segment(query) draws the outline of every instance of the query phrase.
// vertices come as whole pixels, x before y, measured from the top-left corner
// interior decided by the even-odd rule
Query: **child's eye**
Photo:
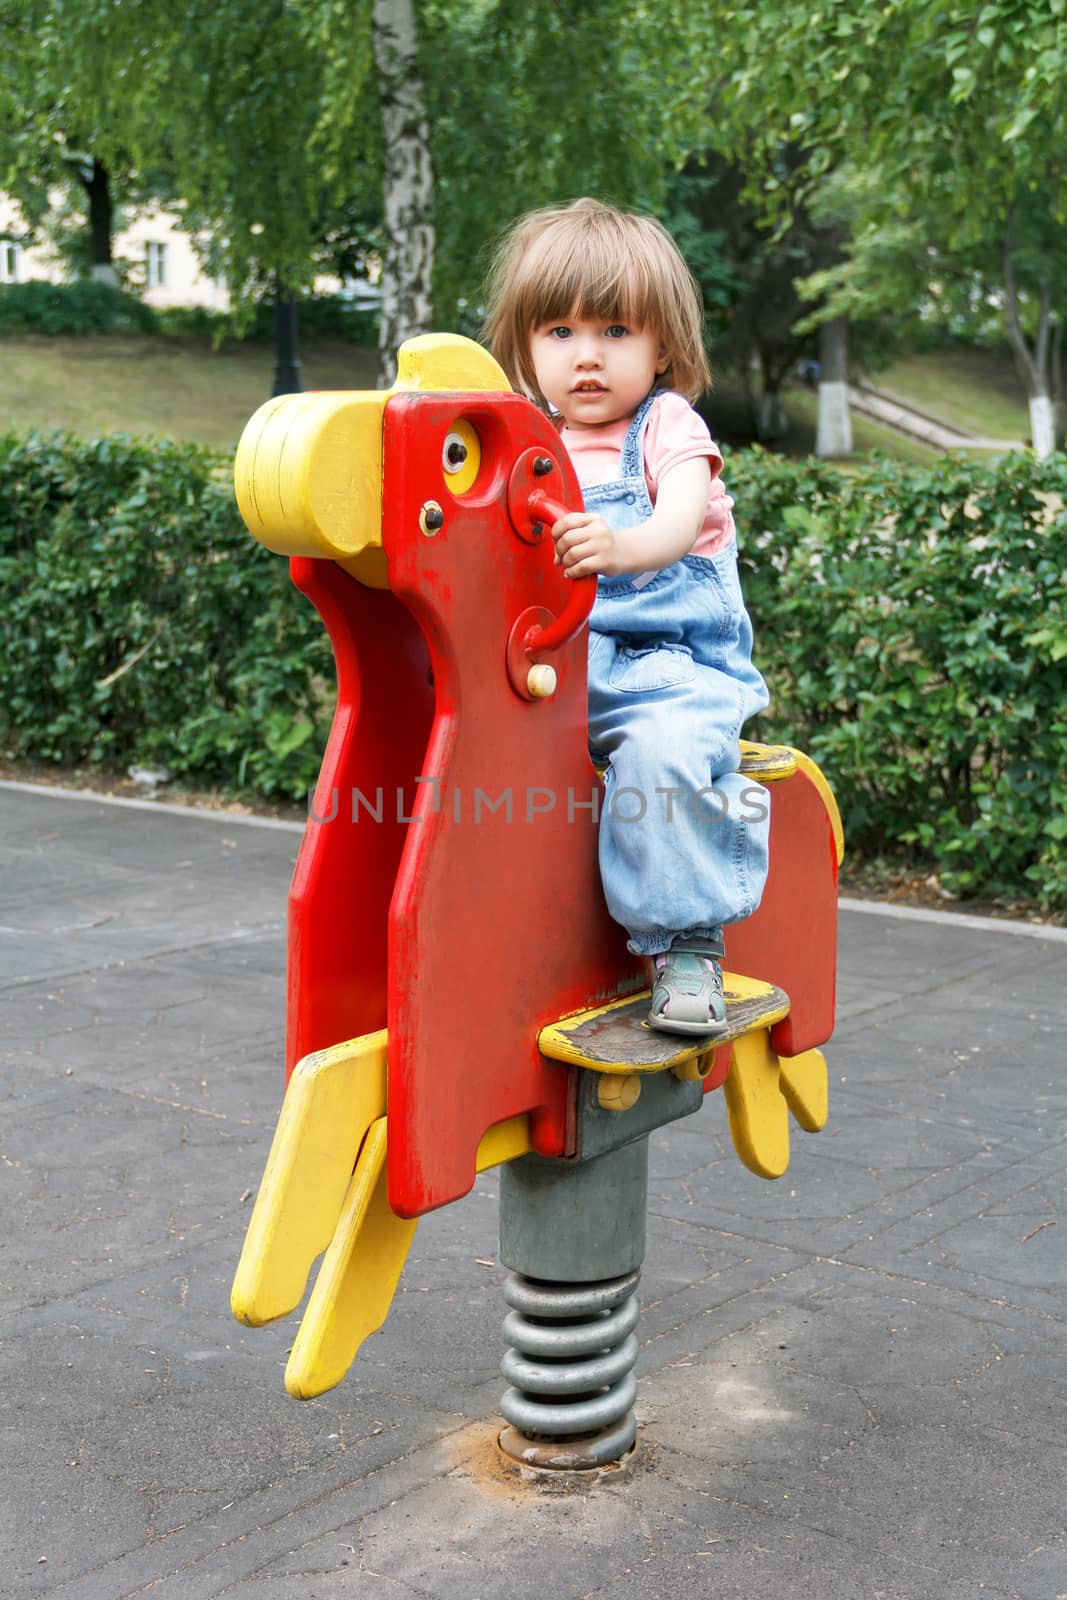
[[[565,325],[559,325],[548,329],[549,338],[566,339],[571,337],[572,330]]]
[[[626,326],[619,324],[615,324],[607,327],[605,337],[612,339],[617,339],[627,337],[629,330]]]

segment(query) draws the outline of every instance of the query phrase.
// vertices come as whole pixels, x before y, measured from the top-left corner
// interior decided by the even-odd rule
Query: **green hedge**
[[[774,695],[757,735],[802,745],[823,765],[839,796],[850,846],[871,855],[909,853],[960,894],[1029,893],[1051,907],[1067,907],[1067,515],[1067,458],[1042,464],[1017,456],[998,466],[948,459],[927,470],[882,463],[860,475],[754,452],[733,456],[728,470],[742,534],[746,590],[757,628],[757,653]],[[314,777],[329,719],[334,672],[326,635],[308,603],[290,587],[285,562],[262,551],[244,531],[233,504],[227,460],[197,447],[113,437],[90,442],[8,435],[0,441],[0,745],[10,755],[69,765],[89,762],[120,771],[133,761],[161,763],[193,782],[248,787],[266,795],[301,797]]]
[[[234,335],[234,322],[229,313],[197,307],[152,308],[136,297],[102,281],[82,280],[56,284],[40,281],[0,285],[0,337],[30,334],[85,336],[112,333],[131,333],[210,336],[218,343]],[[327,337],[373,347],[377,344],[379,317],[374,309],[358,308],[341,295],[301,299],[299,306],[300,335]],[[272,340],[274,333],[274,312],[272,303],[256,306],[250,325],[243,330],[242,337]]]
[[[36,281],[0,286],[0,335],[38,334],[53,335],[84,335],[119,332],[151,333],[158,327],[155,313],[139,299],[103,282],[86,280],[60,284]]]
[[[962,894],[1030,894],[1050,906],[1067,906],[1067,486],[1067,457],[1040,463],[1020,454],[997,464],[946,458],[927,470],[884,463],[852,475],[815,462],[791,462],[754,450],[731,461],[730,483],[742,525],[746,592],[757,625],[757,656],[772,688],[773,705],[759,733],[804,747],[823,765],[840,800],[848,842],[870,854],[891,854],[903,847],[938,870],[946,887]]]
[[[0,435],[0,744],[8,755],[64,765],[93,763],[122,772],[130,762],[157,762],[198,783],[247,786],[267,795],[302,796],[314,778],[329,719],[333,665],[327,638],[309,604],[290,586],[286,562],[265,552],[245,532],[234,503],[228,461],[200,447],[111,436],[88,442],[63,436],[22,438]]]
[[[359,308],[340,295],[300,299],[298,310],[299,337],[326,337],[366,346],[377,347],[379,316],[376,310]],[[155,315],[159,331],[166,334],[187,334],[208,335],[218,343],[233,336],[233,320],[229,314],[200,307],[173,307],[159,310]],[[242,338],[266,340],[274,338],[274,309],[272,303],[256,306],[250,325],[242,331]]]

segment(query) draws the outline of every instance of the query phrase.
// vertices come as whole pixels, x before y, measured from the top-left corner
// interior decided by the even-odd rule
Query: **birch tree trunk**
[[[1044,459],[1055,451],[1056,435],[1054,409],[1050,394],[1032,395],[1028,398],[1028,405],[1032,443],[1035,454],[1039,459]]]
[[[816,456],[832,458],[849,456],[852,451],[852,435],[848,391],[848,316],[840,316],[822,324],[819,329],[819,356],[818,417],[816,447]]]
[[[1032,347],[1021,325],[1014,258],[1015,213],[1009,209],[1004,249],[1005,325],[1009,340],[1027,388],[1032,447],[1037,457],[1042,459],[1052,454],[1056,446],[1056,424],[1050,380],[1050,363],[1052,324],[1051,283],[1047,277],[1040,285],[1037,326]]]
[[[419,71],[414,0],[374,0],[373,39],[381,109],[384,152],[384,216],[385,246],[382,268],[382,299],[379,344],[381,359],[379,385],[386,388],[396,376],[395,349],[408,338],[430,330],[432,323],[432,274],[434,247],[433,206],[433,176],[422,85]]]
[[[1063,445],[1067,424],[1067,405],[1065,401],[1063,359],[1063,322],[1057,321],[1053,331],[1051,345],[1051,365],[1053,416],[1056,447]]]

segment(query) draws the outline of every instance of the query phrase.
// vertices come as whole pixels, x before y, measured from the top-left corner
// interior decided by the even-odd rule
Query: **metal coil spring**
[[[637,1429],[632,1407],[636,1396],[635,1363],[639,1346],[634,1330],[640,1313],[635,1293],[641,1272],[635,1271],[620,1278],[582,1285],[550,1283],[513,1274],[503,1290],[510,1309],[502,1325],[510,1347],[501,1362],[502,1375],[512,1384],[503,1397],[500,1410],[511,1425],[500,1438],[505,1452],[529,1463],[556,1468],[598,1467],[617,1460],[633,1445]]]

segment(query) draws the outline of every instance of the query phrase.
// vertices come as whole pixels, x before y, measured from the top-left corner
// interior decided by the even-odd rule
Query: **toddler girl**
[[[699,293],[672,239],[657,222],[585,199],[520,219],[498,255],[490,280],[486,336],[514,385],[555,415],[582,488],[585,510],[562,517],[551,529],[557,560],[572,579],[596,573],[599,586],[589,632],[589,733],[592,757],[607,768],[599,837],[600,866],[608,910],[629,934],[629,949],[653,958],[655,976],[649,1022],[659,1029],[714,1037],[726,1028],[721,972],[723,925],[747,917],[758,904],[766,878],[769,796],[738,772],[742,724],[767,704],[767,690],[751,659],[752,631],[739,586],[732,504],[721,481],[722,456],[691,404],[709,385]]]

